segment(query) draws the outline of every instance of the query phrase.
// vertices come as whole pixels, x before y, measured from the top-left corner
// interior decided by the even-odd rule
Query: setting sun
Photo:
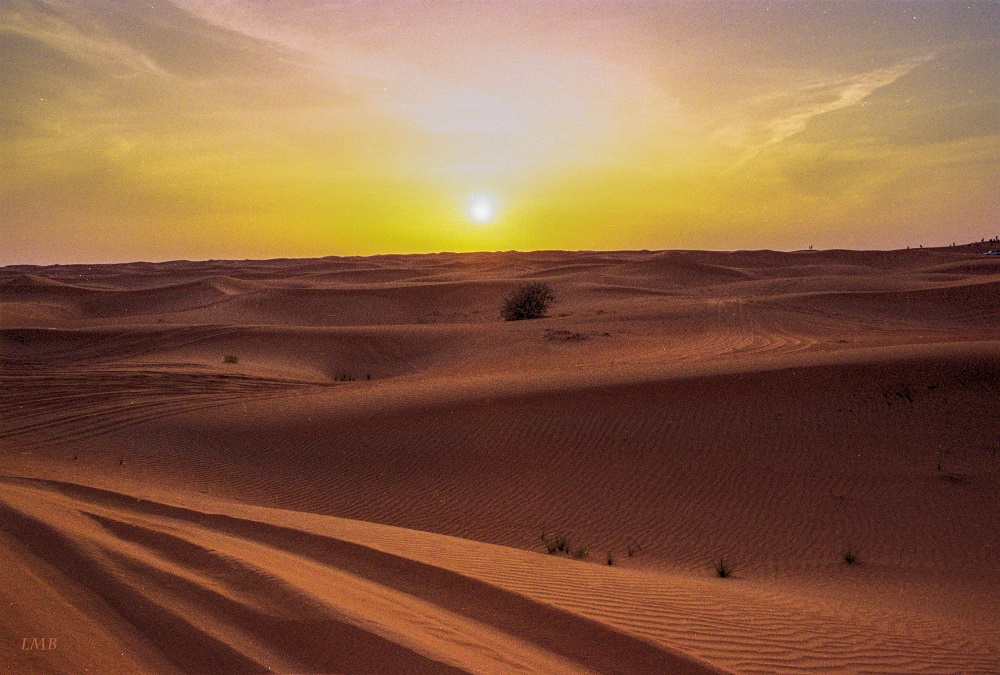
[[[488,196],[482,195],[478,195],[470,199],[468,208],[469,216],[477,223],[484,224],[494,220],[497,214],[497,210],[495,200]]]

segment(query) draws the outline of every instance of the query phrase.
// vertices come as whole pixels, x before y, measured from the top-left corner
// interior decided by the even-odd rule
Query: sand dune
[[[990,572],[1000,564],[1000,436],[995,413],[1000,404],[1000,264],[974,246],[902,251],[504,253],[0,268],[0,563],[4,575],[1,662],[16,672],[650,672],[1000,672],[1000,581]],[[501,299],[525,279],[551,284],[558,300],[545,319],[507,323],[498,319]],[[22,649],[32,637],[57,638],[56,650]],[[733,576],[720,580],[713,567],[723,557]],[[559,538],[576,556],[546,551]]]

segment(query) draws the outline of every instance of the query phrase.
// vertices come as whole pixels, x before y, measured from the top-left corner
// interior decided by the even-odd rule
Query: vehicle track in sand
[[[162,364],[142,364],[136,367],[106,366],[68,366],[52,368],[8,368],[0,373],[0,441],[44,443],[86,439],[168,416],[224,405],[237,401],[257,400],[294,395],[327,385],[310,382],[198,371]]]

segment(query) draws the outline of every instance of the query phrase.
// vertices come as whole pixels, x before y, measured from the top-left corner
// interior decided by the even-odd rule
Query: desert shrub
[[[726,578],[731,576],[732,572],[732,568],[724,559],[720,559],[715,565],[715,570],[719,578]]]
[[[857,556],[853,549],[849,547],[846,551],[843,552],[842,557],[845,563],[849,565],[855,565],[858,561]]]
[[[566,537],[561,535],[550,535],[544,532],[542,534],[542,539],[549,554],[562,553],[569,553],[570,549],[568,541]]]
[[[238,363],[238,357],[234,355],[228,354],[224,356],[224,363],[231,364]]]
[[[530,282],[519,287],[508,296],[504,302],[501,312],[502,319],[509,321],[537,318],[544,316],[549,306],[555,299],[553,291],[547,284],[540,282]]]

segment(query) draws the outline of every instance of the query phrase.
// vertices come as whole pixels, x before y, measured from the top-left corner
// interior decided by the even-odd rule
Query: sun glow
[[[473,221],[483,224],[494,220],[497,214],[496,202],[492,197],[484,195],[477,195],[469,199],[468,212]]]

